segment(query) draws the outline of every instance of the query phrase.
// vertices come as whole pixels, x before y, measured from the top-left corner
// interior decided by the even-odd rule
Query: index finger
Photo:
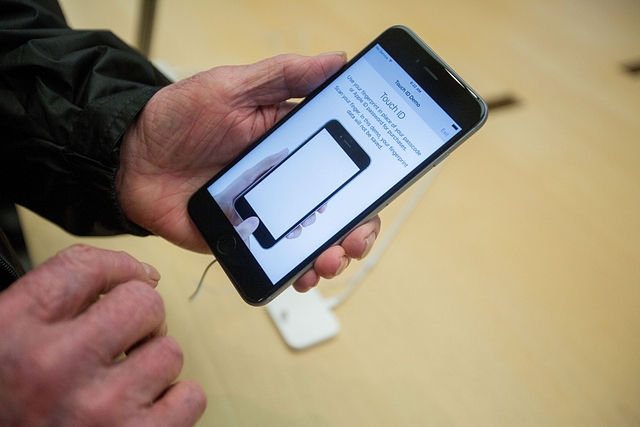
[[[281,102],[291,98],[304,97],[326,80],[346,63],[346,52],[331,52],[326,54],[310,57],[291,54],[278,55],[247,66],[237,71],[237,75],[240,81],[236,86],[241,93],[233,97],[242,103],[247,100],[258,105],[269,105]]]
[[[87,308],[99,295],[104,294],[119,284],[133,280],[144,281],[154,288],[161,276],[153,267],[142,263],[126,253],[99,249],[84,245],[75,245],[60,252],[26,275],[14,285],[23,290],[30,296],[30,311],[38,317],[48,322],[72,318]]]

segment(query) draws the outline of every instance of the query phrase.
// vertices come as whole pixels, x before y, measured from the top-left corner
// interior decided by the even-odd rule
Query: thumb
[[[242,77],[244,92],[243,100],[249,104],[258,105],[269,105],[281,102],[291,98],[304,97],[325,81],[346,63],[346,52],[333,52],[311,57],[307,57],[294,54],[281,55],[246,66]]]
[[[242,239],[245,243],[249,237],[258,227],[260,222],[258,218],[254,216],[255,217],[250,217],[245,220],[236,227],[236,230]]]

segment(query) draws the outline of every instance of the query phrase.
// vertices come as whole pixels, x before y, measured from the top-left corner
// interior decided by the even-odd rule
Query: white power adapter
[[[287,345],[296,350],[303,350],[327,340],[337,335],[340,329],[340,323],[331,306],[322,296],[318,290],[314,288],[305,293],[300,293],[289,287],[266,306],[267,310]]]

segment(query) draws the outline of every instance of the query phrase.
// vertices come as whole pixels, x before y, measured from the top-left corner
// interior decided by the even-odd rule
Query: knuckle
[[[103,387],[93,387],[81,393],[76,395],[75,410],[78,419],[83,420],[88,425],[104,426],[117,424],[117,414],[122,414],[124,407],[127,407],[122,402],[123,396],[127,396],[125,392],[113,386]]]
[[[95,282],[100,282],[104,280],[105,271],[116,269],[121,271],[123,270],[131,274],[135,273],[138,262],[130,255],[122,251],[113,251],[94,247],[89,245],[81,244],[75,244],[57,253],[54,259],[61,264],[63,269],[71,269],[77,272],[81,280],[87,280]]]
[[[32,296],[34,311],[40,316],[45,318],[52,313],[54,313],[71,299],[76,298],[73,289],[82,284],[83,280],[83,273],[91,263],[86,262],[89,253],[93,252],[95,248],[85,245],[73,245],[59,252],[51,259],[41,266],[36,268],[41,274],[33,276],[36,279],[31,279],[34,286],[29,290]],[[59,282],[55,280],[47,280],[43,279],[43,272],[49,274],[64,277],[60,272],[69,272],[70,270],[76,273],[71,282],[65,286],[61,286]]]
[[[68,265],[76,267],[80,265],[91,267],[94,263],[92,262],[94,258],[99,250],[91,246],[82,244],[75,244],[58,252],[54,257],[56,260],[64,265]]]
[[[136,311],[141,311],[146,315],[164,319],[165,315],[164,303],[162,298],[158,292],[143,282],[137,281],[131,281],[122,286],[124,292],[128,294],[129,301]]]
[[[182,369],[184,362],[183,352],[175,340],[169,337],[162,337],[160,338],[155,338],[144,345],[146,349],[144,353],[144,358],[147,372],[153,375],[153,377],[164,383],[166,381],[167,385],[175,380],[179,375]]]
[[[167,337],[158,338],[158,357],[175,365],[179,366],[180,370],[182,366],[184,361],[184,355],[182,350],[177,341],[172,337],[167,336]]]
[[[91,246],[80,244],[75,244],[59,252],[54,256],[54,260],[58,263],[62,270],[77,272],[77,280],[82,283],[87,279],[97,279],[101,271],[101,267],[97,260],[100,255],[100,250]]]

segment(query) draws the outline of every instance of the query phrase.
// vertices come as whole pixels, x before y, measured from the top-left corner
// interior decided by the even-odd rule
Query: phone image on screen
[[[286,236],[324,205],[329,199],[369,166],[371,159],[364,150],[337,120],[331,120],[300,145],[284,159],[259,178],[256,182],[235,199],[234,208],[242,220],[255,216],[261,221],[253,236],[263,248],[271,248],[280,240]]]
[[[305,99],[194,194],[187,205],[190,217],[224,270],[244,300],[253,305],[265,305],[310,268],[317,257],[332,245],[339,244],[350,231],[369,220],[401,193],[434,167],[483,125],[487,116],[487,105],[455,72],[416,35],[406,27],[397,26],[386,30]],[[237,229],[244,222],[259,223],[257,229],[247,237]],[[307,225],[299,236],[291,231],[301,229],[300,225]],[[248,171],[256,172],[247,180]]]

